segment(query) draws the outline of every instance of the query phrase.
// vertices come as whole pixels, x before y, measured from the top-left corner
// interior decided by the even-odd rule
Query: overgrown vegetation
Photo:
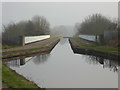
[[[98,42],[100,44],[108,44],[108,40],[106,43],[105,41],[105,37],[104,39],[105,33],[105,31],[109,31],[108,32],[112,31],[116,31],[117,32],[118,28],[118,24],[117,20],[113,21],[106,17],[101,15],[102,14],[94,14],[92,15],[91,15],[86,18],[85,19],[81,24],[76,24],[76,27],[78,32],[77,32],[79,36],[79,34],[92,35],[96,36],[96,42]],[[112,40],[117,41],[116,43],[118,43],[118,39],[118,35],[116,32],[116,37],[112,38],[112,39]],[[109,34],[109,38],[111,36],[112,37],[112,33],[110,36]],[[118,44],[117,46],[119,46]]]

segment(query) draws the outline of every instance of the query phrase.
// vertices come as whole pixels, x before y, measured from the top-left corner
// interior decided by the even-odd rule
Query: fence
[[[114,39],[118,40],[120,33],[118,30],[113,30],[109,31],[111,30],[107,30],[105,31],[104,32],[104,39],[106,42]]]

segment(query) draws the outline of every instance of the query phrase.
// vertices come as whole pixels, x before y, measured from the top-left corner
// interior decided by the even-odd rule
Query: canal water
[[[60,40],[60,41],[51,52],[50,54],[43,55],[31,57],[23,59],[20,59],[12,61],[6,62],[7,65],[21,75],[34,82],[39,86],[43,88],[118,88],[118,62],[110,60],[97,57],[93,56],[78,54],[74,54],[69,43],[68,39],[64,39],[66,38]]]

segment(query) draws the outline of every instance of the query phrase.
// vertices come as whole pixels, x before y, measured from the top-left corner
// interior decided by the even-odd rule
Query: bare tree
[[[34,22],[35,27],[35,31],[39,33],[37,34],[49,34],[50,32],[50,25],[48,21],[46,20],[47,19],[42,16],[34,16],[32,19],[33,24]]]
[[[8,41],[9,43],[10,37],[15,37],[16,37],[16,38],[20,36],[36,36],[41,35],[50,34],[50,25],[48,21],[47,22],[46,18],[39,16],[34,16],[32,19],[32,20],[17,22],[19,23],[11,23],[7,25],[3,25],[2,36],[3,36],[2,40],[4,41]]]
[[[8,25],[3,25],[3,37],[6,36],[15,36],[30,35],[28,36],[33,35],[40,35],[49,34],[50,32],[50,25],[47,20],[43,17],[38,16],[34,16],[32,19],[32,20],[17,22],[19,23],[11,23]]]

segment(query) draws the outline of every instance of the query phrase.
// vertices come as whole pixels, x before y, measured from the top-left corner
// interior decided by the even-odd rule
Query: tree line
[[[77,25],[75,26],[77,30],[77,35],[81,34],[90,35],[94,35],[96,38],[96,42],[97,42],[99,38],[99,43],[103,44],[104,42],[104,31],[107,31],[105,30],[110,31],[120,30],[120,21],[119,24],[117,20],[112,20],[100,14],[92,14],[94,15],[89,15],[89,16],[85,18],[83,22],[79,24],[75,24]],[[115,37],[118,38],[118,36]]]
[[[99,35],[104,33],[104,30],[115,30],[117,26],[117,22],[114,22],[107,18],[108,17],[103,16],[100,14],[94,14],[92,15],[91,15],[85,18],[85,19],[81,24],[76,26],[78,31],[80,32],[78,33],[93,35]]]
[[[46,18],[45,17],[36,15],[37,16],[35,16],[30,20],[25,21],[21,21],[17,23],[11,23],[7,25],[3,25],[3,33],[2,31],[3,38],[9,36],[32,36],[43,35],[51,33],[50,32],[50,25]]]

